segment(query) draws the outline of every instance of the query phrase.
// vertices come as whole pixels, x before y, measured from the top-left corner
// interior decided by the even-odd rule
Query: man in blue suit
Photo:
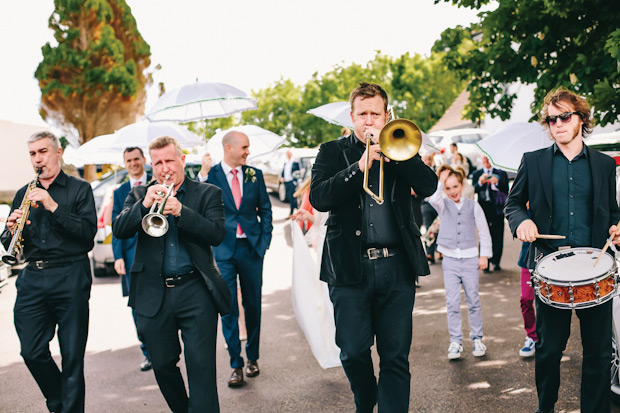
[[[128,170],[129,180],[114,191],[114,201],[113,206],[112,219],[116,218],[122,210],[126,199],[131,189],[135,186],[146,185],[151,177],[145,172],[144,168],[146,161],[141,148],[137,147],[129,147],[124,150],[123,156],[125,168]],[[137,233],[134,237],[127,239],[118,239],[113,235],[112,242],[113,252],[115,260],[114,266],[115,270],[121,277],[122,293],[124,297],[129,296],[130,280],[130,270],[134,259],[137,237]],[[148,371],[152,367],[148,351],[141,336],[137,335],[141,343],[141,349],[145,358],[140,367],[142,371]],[[135,322],[135,310],[131,311]]]
[[[221,244],[213,248],[216,261],[222,275],[230,290],[232,300],[229,314],[222,317],[223,332],[228,346],[231,366],[234,370],[227,384],[231,387],[238,387],[244,385],[244,376],[243,372],[244,360],[241,356],[241,347],[238,322],[239,310],[237,299],[237,278],[241,289],[247,332],[246,354],[248,361],[245,372],[248,377],[256,377],[260,372],[258,365],[261,312],[261,297],[263,262],[265,253],[270,244],[272,235],[272,216],[271,205],[262,174],[259,169],[246,166],[246,160],[249,153],[249,140],[246,134],[236,131],[231,131],[224,136],[222,142],[224,152],[223,161],[210,169],[210,163],[204,163],[198,178],[221,188],[225,212],[226,236]]]
[[[280,182],[284,183],[286,192],[286,196],[289,202],[290,206],[290,215],[292,215],[297,207],[297,200],[293,194],[294,194],[297,184],[297,180],[294,178],[293,173],[300,170],[300,166],[299,163],[293,160],[293,152],[289,149],[286,154],[287,154],[287,160],[284,165],[280,178]]]

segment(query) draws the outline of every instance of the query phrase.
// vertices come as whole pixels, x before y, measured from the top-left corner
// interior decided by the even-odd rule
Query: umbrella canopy
[[[88,141],[75,150],[68,150],[64,157],[65,162],[75,165],[92,164],[112,164],[123,165],[123,150],[128,147],[139,147],[146,151],[150,142],[159,136],[170,136],[177,139],[182,148],[191,148],[204,143],[202,139],[185,128],[176,124],[168,122],[160,122],[154,123],[142,121],[124,127],[111,134],[101,135]]]
[[[200,83],[196,82],[165,93],[158,100],[147,114],[146,118],[152,121],[166,121],[187,122],[213,118],[226,117],[236,113],[257,108],[257,101],[245,92],[231,85],[222,83]]]
[[[243,125],[218,132],[210,138],[206,146],[207,150],[215,161],[223,159],[223,154],[222,139],[229,131],[237,131],[242,132],[248,136],[250,143],[248,160],[249,159],[272,152],[280,147],[284,143],[285,138],[265,129],[255,125]]]
[[[350,115],[351,111],[350,102],[339,101],[339,102],[330,103],[308,110],[307,113],[314,115],[330,123],[353,129],[353,123]],[[421,131],[422,137],[422,145],[419,151],[429,153],[439,151],[439,148],[435,146],[427,135]]]
[[[494,166],[501,169],[509,171],[517,172],[524,153],[548,147],[553,143],[548,134],[540,124],[523,122],[514,122],[507,125],[485,138],[481,140],[476,144],[479,148],[489,159]]]

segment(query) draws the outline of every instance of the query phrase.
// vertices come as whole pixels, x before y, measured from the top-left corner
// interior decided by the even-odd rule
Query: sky
[[[332,69],[334,65],[364,64],[373,58],[377,50],[391,56],[399,56],[407,52],[429,56],[432,45],[446,28],[478,21],[477,11],[453,6],[447,3],[433,4],[433,0],[385,0],[381,1],[359,0],[228,0],[224,1],[194,0],[126,0],[137,22],[139,31],[151,48],[152,67],[159,64],[162,68],[154,73],[154,85],[148,93],[146,112],[157,100],[157,83],[164,82],[167,91],[195,81],[228,83],[249,92],[267,87],[282,77],[302,86],[316,72],[322,74]],[[33,74],[42,59],[41,48],[47,42],[54,44],[53,33],[48,27],[48,20],[53,11],[53,0],[24,0],[3,3],[3,21],[0,27],[0,97],[0,120],[45,126],[38,113],[40,90]]]

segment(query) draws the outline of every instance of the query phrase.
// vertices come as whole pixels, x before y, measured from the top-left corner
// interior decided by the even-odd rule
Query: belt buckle
[[[175,281],[175,278],[173,277],[169,277],[171,278],[167,278],[164,280],[167,288],[173,288],[177,285],[173,283],[169,283],[169,281],[171,282]]]
[[[44,265],[45,261],[41,260],[37,260],[39,261],[35,261],[35,266],[36,268],[41,270],[45,268]]]
[[[369,248],[368,247],[367,252],[368,259],[373,260],[375,260],[379,258],[379,255],[375,255],[374,253],[379,250],[375,248]]]

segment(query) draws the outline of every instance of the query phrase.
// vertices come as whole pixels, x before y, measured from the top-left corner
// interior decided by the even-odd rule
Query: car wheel
[[[105,277],[107,274],[107,268],[97,268],[96,265],[94,258],[91,258],[91,264],[93,271],[94,278],[95,277]]]
[[[286,194],[286,188],[284,184],[280,183],[278,187],[278,197],[281,202],[286,202],[287,199]]]

